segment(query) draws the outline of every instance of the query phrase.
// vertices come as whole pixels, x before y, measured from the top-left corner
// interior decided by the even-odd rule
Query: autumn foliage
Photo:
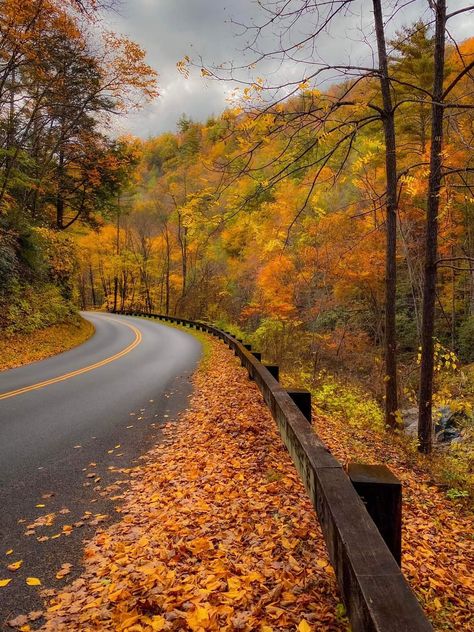
[[[23,327],[17,313],[25,310],[33,313],[33,328],[49,324],[51,314],[35,304],[45,292],[51,295],[50,301],[58,312],[71,311],[75,296],[67,287],[73,275],[65,269],[75,265],[73,244],[53,234],[79,223],[94,224],[94,212],[106,215],[114,207],[119,190],[133,162],[133,155],[122,143],[107,136],[103,131],[112,124],[116,113],[125,113],[156,96],[156,72],[145,63],[143,50],[132,41],[107,31],[95,11],[100,3],[87,0],[83,2],[2,0],[0,6],[0,298],[2,329],[17,330]],[[64,247],[51,266],[49,252],[53,243]],[[64,320],[64,315],[58,314],[53,322]],[[58,288],[59,296],[53,297],[54,287]]]

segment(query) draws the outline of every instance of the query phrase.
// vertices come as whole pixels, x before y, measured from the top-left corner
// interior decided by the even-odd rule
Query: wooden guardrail
[[[414,594],[405,579],[395,559],[342,466],[332,455],[313,430],[306,417],[286,391],[275,378],[275,368],[270,372],[250,350],[234,337],[210,324],[162,315],[133,312],[121,312],[127,314],[154,318],[199,329],[220,338],[233,350],[259,388],[277,424],[283,441],[293,461],[316,511],[353,632],[427,632],[433,630]]]

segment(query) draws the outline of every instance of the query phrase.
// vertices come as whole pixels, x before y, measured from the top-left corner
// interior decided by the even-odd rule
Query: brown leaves
[[[191,409],[178,424],[163,428],[166,439],[150,453],[146,462],[130,472],[130,490],[123,489],[122,520],[96,535],[85,549],[86,570],[82,577],[51,600],[45,629],[58,632],[74,629],[141,632],[191,630],[276,632],[282,630],[315,630],[336,632],[347,627],[335,615],[338,600],[334,577],[312,508],[261,397],[245,372],[223,346],[212,341],[214,361],[195,376],[196,389]],[[110,485],[110,496],[116,496],[118,490]]]
[[[56,573],[56,579],[62,579],[70,573],[72,568],[72,564],[68,563],[63,563],[60,570]]]
[[[20,615],[8,621],[8,625],[13,628],[18,628],[22,631],[27,632],[32,629],[29,625],[30,622],[35,622],[43,616],[43,611],[33,611],[26,615]]]

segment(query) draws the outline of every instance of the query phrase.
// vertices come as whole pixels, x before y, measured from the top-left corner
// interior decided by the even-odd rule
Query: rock
[[[403,422],[405,428],[409,427],[413,425],[413,423],[417,423],[418,415],[418,408],[412,407],[413,408],[406,409],[401,411]]]
[[[461,434],[460,429],[469,419],[468,415],[462,412],[453,412],[450,406],[443,406],[433,411],[435,441],[441,443],[449,443],[461,440]],[[418,408],[414,407],[401,411],[404,431],[408,436],[416,437],[418,430]]]

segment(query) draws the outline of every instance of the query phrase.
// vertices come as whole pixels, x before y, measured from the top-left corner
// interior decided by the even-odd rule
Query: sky
[[[198,63],[201,57],[207,67],[231,61],[238,65],[252,62],[255,54],[245,49],[253,34],[238,25],[260,24],[266,17],[255,0],[121,0],[118,9],[103,16],[108,29],[127,35],[147,51],[147,61],[159,74],[159,98],[140,111],[130,114],[117,122],[117,133],[128,133],[145,138],[176,129],[176,122],[183,113],[197,121],[204,121],[210,116],[220,114],[229,103],[229,99],[237,84],[227,81],[218,81],[202,78],[198,68],[192,69],[187,80],[178,71],[175,64],[186,55]],[[280,60],[266,59],[255,68],[255,76],[263,76],[273,82],[299,80],[316,60],[332,63],[342,63],[349,59],[354,63],[370,61],[372,54],[371,1],[354,1],[352,11],[336,20],[330,33],[323,32],[318,39],[319,47],[309,64],[286,59],[281,65]],[[397,9],[395,18],[386,25],[389,37],[403,25],[408,25],[421,16],[427,16],[427,0],[394,0],[383,3]],[[474,34],[474,14],[470,13],[453,19],[450,24],[450,33],[460,41]],[[300,36],[310,31],[314,23],[314,15],[305,15],[291,32]],[[274,49],[278,42],[278,33],[269,29],[259,45],[266,51]],[[448,0],[448,11],[470,4],[462,0]],[[295,7],[302,4],[300,0],[290,0]],[[325,82],[334,81],[335,77],[326,77]]]

